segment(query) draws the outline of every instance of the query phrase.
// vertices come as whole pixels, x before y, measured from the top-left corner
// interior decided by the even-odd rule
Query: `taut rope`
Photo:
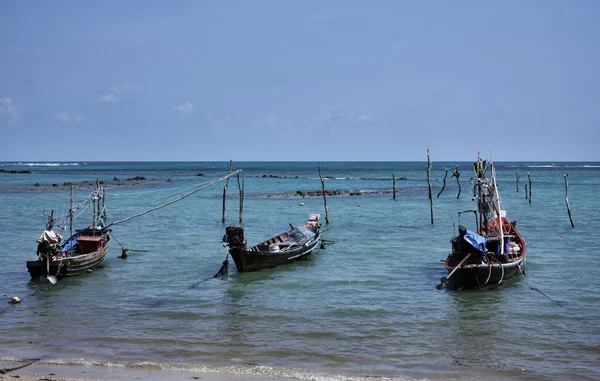
[[[186,194],[167,203],[148,210],[144,212],[128,217],[124,219],[113,222],[103,228],[108,228],[111,226],[128,221],[164,207],[165,207],[174,203],[188,197],[193,194],[210,186],[211,186],[220,181],[230,177],[240,172],[242,170],[237,170],[225,176],[215,180],[197,189]]]

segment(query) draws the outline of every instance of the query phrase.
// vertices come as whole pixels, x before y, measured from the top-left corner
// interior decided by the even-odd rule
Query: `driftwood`
[[[394,173],[392,177],[393,179],[393,198],[395,201],[396,197],[396,179]]]
[[[428,191],[428,195],[430,203],[431,224],[433,225],[434,224],[433,205],[432,194],[430,178],[430,173],[432,165],[431,166],[430,155],[430,151],[431,150],[427,149],[427,173]]]
[[[225,184],[223,191],[223,200],[222,219],[222,223],[225,223],[226,207],[226,194],[229,181],[229,177],[228,177]],[[229,173],[230,175],[232,171],[232,160],[230,160]]]
[[[516,182],[516,191],[518,194],[519,190],[519,181],[520,177],[518,173],[519,172],[515,172]]]
[[[445,171],[445,175],[444,177],[443,184],[442,188],[437,195],[437,197],[438,199],[444,190],[446,186],[446,181],[448,173],[448,168],[445,168],[444,166]]]
[[[322,193],[323,195],[325,212],[326,224],[329,224],[328,209],[326,201],[326,193],[325,189],[324,182],[321,170],[321,166],[319,162],[318,164],[318,168],[319,176],[322,186]]]
[[[570,222],[572,227],[574,227],[574,223],[573,221],[571,212],[568,199],[568,183],[567,178],[568,174],[566,172],[562,175],[564,176],[566,192],[565,198],[568,214]]]
[[[529,203],[531,203],[532,195],[532,187],[531,178],[529,172],[527,173],[529,185],[528,193],[529,191]]]
[[[459,190],[457,195],[457,199],[461,198],[460,197],[461,191],[461,187],[459,179],[460,175],[458,168],[458,165],[453,172],[453,173],[451,177],[456,177],[457,182]]]
[[[244,177],[242,176],[241,186],[240,183],[240,176],[238,172],[237,178],[239,193],[240,202],[239,211],[239,221],[241,224],[243,219],[242,217],[243,211],[244,191]]]

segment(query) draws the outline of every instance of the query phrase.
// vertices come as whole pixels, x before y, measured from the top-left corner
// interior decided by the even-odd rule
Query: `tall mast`
[[[70,234],[70,238],[73,234],[73,185],[70,185],[69,190],[70,188],[70,199],[69,218],[69,222]]]
[[[95,188],[92,194],[93,207],[92,220],[92,227],[95,227],[96,225],[96,205],[97,199],[96,190]]]
[[[500,232],[500,241],[501,245],[500,250],[500,254],[504,254],[504,238],[503,225],[501,203],[498,192],[497,184],[496,179],[495,168],[491,156],[491,151],[490,153],[490,159],[492,180],[494,188],[494,196],[493,202],[495,210],[496,209],[499,232]]]

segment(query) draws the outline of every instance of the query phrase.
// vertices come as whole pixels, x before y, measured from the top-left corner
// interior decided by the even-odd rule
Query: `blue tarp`
[[[464,240],[477,250],[483,252],[487,252],[486,242],[486,238],[474,232],[467,229],[466,228],[466,233],[464,236]]]

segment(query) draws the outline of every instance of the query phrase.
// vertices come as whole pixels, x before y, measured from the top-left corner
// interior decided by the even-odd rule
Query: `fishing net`
[[[313,236],[314,232],[308,228],[303,226],[299,227],[296,227],[290,232],[286,241],[297,242],[307,240]]]

